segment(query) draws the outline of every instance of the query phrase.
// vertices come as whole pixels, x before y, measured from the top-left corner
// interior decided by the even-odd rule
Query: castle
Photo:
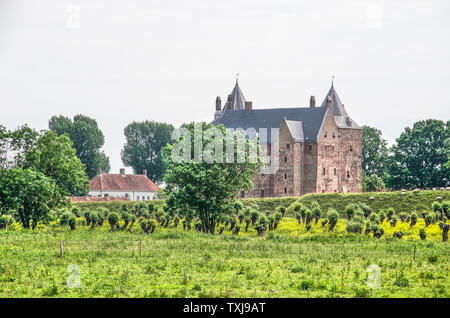
[[[219,96],[216,100],[213,125],[222,124],[227,128],[247,130],[253,128],[257,131],[263,128],[267,130],[278,128],[277,136],[267,135],[263,149],[268,155],[272,155],[275,146],[279,149],[278,156],[278,169],[273,173],[257,175],[253,177],[254,188],[250,191],[241,193],[241,197],[255,198],[260,197],[274,197],[301,196],[308,193],[362,192],[361,182],[362,176],[361,164],[362,160],[362,129],[350,118],[337,94],[333,83],[326,97],[320,107],[316,107],[315,97],[311,96],[309,107],[291,108],[253,109],[253,103],[246,100],[236,79],[236,84],[223,107]]]

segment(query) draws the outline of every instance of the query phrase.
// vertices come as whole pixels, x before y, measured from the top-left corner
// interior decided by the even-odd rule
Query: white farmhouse
[[[117,198],[124,198],[132,201],[153,200],[156,193],[159,189],[147,176],[145,169],[143,174],[125,174],[125,169],[120,169],[120,174],[99,173],[99,174],[90,180],[90,187],[89,196],[92,197]]]

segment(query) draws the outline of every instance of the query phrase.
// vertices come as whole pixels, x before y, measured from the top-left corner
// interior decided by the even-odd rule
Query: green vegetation
[[[430,210],[431,204],[435,201],[437,197],[442,197],[445,201],[450,201],[450,191],[422,191],[418,192],[408,191],[402,195],[400,191],[388,192],[362,193],[341,193],[319,194],[307,194],[296,201],[308,206],[315,201],[319,203],[323,211],[327,211],[330,207],[337,210],[341,217],[346,217],[345,212],[345,207],[349,204],[365,203],[371,207],[374,211],[378,212],[382,210],[385,211],[391,207],[399,213],[404,212],[410,214],[415,211],[419,213]],[[292,205],[288,212],[292,214]],[[369,199],[373,196],[374,200]]]
[[[79,218],[77,230],[72,231],[55,223],[46,226],[40,225],[37,231],[14,229],[0,231],[0,297],[439,297],[448,298],[450,289],[449,272],[450,251],[448,243],[388,238],[379,240],[360,235],[345,234],[344,222],[340,220],[333,233],[325,236],[317,233],[322,226],[311,223],[312,229],[307,233],[304,225],[290,218],[282,220],[277,230],[271,231],[264,237],[258,237],[252,228],[249,233],[237,236],[228,231],[214,236],[192,231],[157,226],[153,233],[146,235],[138,228],[128,231],[111,232],[108,223],[91,230]],[[380,288],[371,289],[367,286],[368,270],[373,263],[381,267]],[[69,288],[67,282],[75,273],[67,270],[71,264],[79,265],[81,288]],[[60,256],[60,241],[63,241],[63,257]]]

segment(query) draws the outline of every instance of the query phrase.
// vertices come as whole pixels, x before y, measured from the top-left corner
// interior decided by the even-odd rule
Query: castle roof
[[[286,119],[287,122],[296,132],[301,125],[302,133],[298,132],[294,138],[297,137],[303,141],[315,141],[320,130],[327,108],[325,107],[310,107],[306,108],[286,108],[264,109],[254,109],[249,112],[245,112],[245,110],[228,110],[212,124],[222,124],[227,128],[246,130],[253,127],[259,134],[260,141],[263,142],[271,141],[275,136],[271,136],[271,128],[279,128],[283,119]],[[261,133],[262,128],[268,129],[266,135]],[[291,122],[301,122],[301,124],[295,123],[288,123]]]
[[[131,174],[113,174],[101,173],[90,180],[90,191],[133,191],[150,192],[154,192],[158,191],[158,187],[145,175]]]
[[[246,101],[244,96],[239,86],[238,81],[237,79],[236,82],[235,86],[230,94],[231,100],[227,100],[222,110],[222,114],[223,113],[227,110],[229,110],[229,105],[231,102],[231,110],[240,110],[245,109],[245,103]]]
[[[341,101],[334,87],[333,83],[321,106],[322,107],[326,107],[327,97],[330,96],[332,102],[332,106],[333,114],[335,118],[336,125],[341,128],[360,128],[349,116],[344,107],[344,105]]]

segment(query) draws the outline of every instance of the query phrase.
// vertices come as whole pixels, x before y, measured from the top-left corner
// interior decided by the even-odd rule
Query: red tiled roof
[[[99,202],[118,201],[129,201],[129,199],[128,198],[120,197],[69,197],[69,201],[73,203],[74,202]]]
[[[151,192],[155,192],[159,190],[157,186],[145,175],[131,174],[127,175],[115,174],[109,174],[103,173],[91,179],[90,184],[90,191],[136,191]]]

